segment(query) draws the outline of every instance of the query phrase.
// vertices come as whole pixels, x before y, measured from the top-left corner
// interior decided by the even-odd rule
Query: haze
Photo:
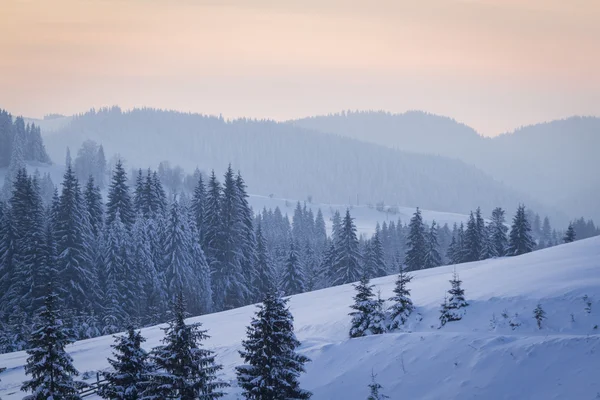
[[[40,117],[48,113],[72,114],[92,108],[117,104],[125,108],[148,106],[236,117],[266,117],[280,120],[349,109],[381,109],[394,112],[419,109],[452,117],[471,126],[484,135],[494,135],[527,124],[574,115],[596,115],[600,106],[600,3],[594,0],[533,0],[525,2],[512,0],[343,1],[339,0],[261,1],[72,0],[36,1],[1,0],[3,20],[0,30],[0,101],[2,107],[27,116]]]

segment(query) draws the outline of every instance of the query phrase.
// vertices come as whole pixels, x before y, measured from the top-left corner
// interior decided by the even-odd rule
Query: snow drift
[[[298,338],[302,343],[301,352],[312,359],[301,379],[302,386],[314,393],[313,399],[364,399],[369,395],[367,386],[373,371],[390,399],[476,399],[595,399],[600,394],[600,236],[515,257],[489,260],[456,266],[470,304],[463,320],[449,323],[439,330],[439,310],[454,267],[449,266],[416,272],[410,286],[416,310],[403,331],[348,340],[350,318],[348,314],[354,292],[351,284],[293,296],[290,302]],[[223,377],[232,383],[227,399],[239,398],[240,389],[236,387],[234,367],[242,362],[238,354],[245,329],[255,310],[254,305],[190,319],[202,323],[212,337],[205,344],[217,352],[219,362],[224,365]],[[112,337],[106,336],[78,342],[68,348],[80,373],[106,370]],[[25,352],[0,355],[0,366],[8,369],[1,375],[0,396],[4,399],[21,399],[20,384],[24,377]],[[389,276],[372,281],[385,299],[391,295],[396,276]],[[156,326],[142,330],[148,349],[159,344],[163,332]],[[532,313],[538,303],[545,309],[547,317],[539,330]]]

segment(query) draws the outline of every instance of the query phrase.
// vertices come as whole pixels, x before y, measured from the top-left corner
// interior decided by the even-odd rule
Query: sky
[[[105,106],[118,105],[124,109],[145,106],[235,117],[270,118],[280,120],[355,109],[397,111],[422,110],[455,118],[489,137],[528,124],[576,115],[600,115],[600,1],[596,0],[301,0],[0,0],[2,19],[0,26],[0,106],[16,115],[39,117],[51,113],[71,114]]]

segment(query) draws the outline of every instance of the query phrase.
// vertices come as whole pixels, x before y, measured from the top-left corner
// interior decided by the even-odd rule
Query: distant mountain
[[[190,171],[196,167],[221,173],[231,161],[234,168],[242,171],[251,192],[258,194],[274,194],[279,197],[303,199],[310,195],[316,202],[363,204],[381,202],[440,211],[466,213],[480,205],[487,215],[494,206],[504,206],[511,214],[519,202],[524,202],[539,212],[561,217],[560,214],[525,195],[507,187],[481,171],[460,161],[438,156],[415,154],[338,136],[326,134],[285,123],[240,119],[229,122],[217,117],[140,108],[124,113],[117,107],[75,116],[68,124],[46,137],[47,147],[53,157],[61,160],[68,145],[73,154],[87,138],[103,144],[107,156],[118,153],[133,167],[157,166],[160,161],[167,160]]]
[[[456,158],[468,164],[472,164],[507,185],[542,201],[550,206],[556,206],[568,212],[571,217],[584,216],[600,219],[600,165],[600,118],[590,117],[575,117],[519,128],[513,132],[490,138],[480,136],[471,128],[452,119],[421,112],[409,112],[402,114],[392,114],[381,112],[344,112],[336,114],[290,121],[291,125],[363,140],[393,148],[424,154],[433,154]]]

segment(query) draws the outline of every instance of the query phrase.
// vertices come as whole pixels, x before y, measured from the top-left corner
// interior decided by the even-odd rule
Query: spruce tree
[[[483,251],[483,234],[480,224],[478,223],[479,215],[479,208],[478,211],[478,215],[476,220],[475,214],[471,211],[464,237],[464,262],[471,262],[480,260],[481,255]]]
[[[564,243],[570,243],[576,240],[576,233],[575,231],[572,223],[569,223],[569,225],[564,237],[563,240]]]
[[[93,260],[91,259],[89,222],[81,190],[70,165],[67,165],[62,186],[62,190],[55,212],[57,259],[57,266],[58,276],[56,282],[62,285],[56,289],[59,295],[65,301],[64,306],[67,311],[73,310],[79,311],[91,305],[96,294],[94,290],[96,279],[92,268]]]
[[[36,400],[58,399],[71,400],[80,399],[77,387],[72,377],[79,375],[72,363],[72,359],[65,349],[66,345],[75,342],[72,334],[63,324],[57,310],[58,297],[49,284],[49,293],[46,297],[44,306],[34,327],[30,339],[27,363],[25,367],[25,373],[31,376],[31,379],[23,383],[21,390],[32,392],[31,399]]]
[[[420,209],[418,207],[410,221],[409,226],[409,233],[407,237],[407,249],[405,257],[405,263],[409,271],[413,271],[423,269],[425,265],[425,260],[427,251],[424,225]]]
[[[509,237],[508,256],[516,256],[531,252],[535,248],[536,244],[531,234],[531,227],[527,218],[524,205],[520,205],[514,217]]]
[[[237,229],[237,241],[239,249],[240,266],[244,280],[243,285],[247,291],[245,303],[260,299],[253,284],[256,279],[257,272],[255,268],[257,260],[255,230],[254,232],[253,212],[248,202],[248,195],[246,191],[246,185],[239,170],[235,178],[236,200],[236,215],[238,228]]]
[[[251,400],[295,399],[309,399],[313,394],[300,388],[298,378],[304,371],[304,363],[311,361],[306,357],[297,353],[296,349],[301,345],[294,335],[293,318],[286,304],[288,300],[282,298],[274,292],[270,292],[265,298],[247,330],[247,338],[242,342],[243,348],[240,354],[246,364],[236,367],[238,384],[242,387],[244,398]]]
[[[395,283],[394,294],[389,300],[392,304],[388,311],[387,310],[388,318],[387,316],[389,330],[394,330],[405,324],[408,318],[415,308],[410,297],[410,290],[406,287],[411,281],[413,277],[406,272],[404,268],[400,264],[400,271]]]
[[[505,224],[505,211],[501,208],[497,206],[492,213],[490,227],[490,238],[492,253],[492,257],[504,257],[508,248],[508,240],[507,236],[508,228]]]
[[[334,247],[335,255],[333,267],[333,275],[331,281],[333,286],[345,284],[359,280],[362,273],[361,262],[361,256],[359,250],[359,242],[356,233],[356,228],[354,224],[354,220],[350,215],[349,209],[347,209],[346,214],[340,226],[337,240]]]
[[[223,367],[215,363],[215,356],[213,352],[200,347],[202,342],[208,338],[206,331],[200,329],[201,324],[186,324],[185,320],[186,314],[183,294],[179,292],[176,298],[173,310],[173,317],[165,331],[164,345],[154,348],[151,353],[151,360],[158,369],[148,374],[147,384],[142,395],[142,399],[149,400],[161,400],[169,398],[176,398],[182,400],[210,400],[219,398],[224,396],[223,389],[230,385],[218,379],[216,375]]]
[[[426,234],[426,244],[425,242],[426,251],[424,259],[424,267],[425,269],[437,267],[442,265],[442,261],[441,256],[439,252],[438,231],[437,225],[434,220],[429,230]]]
[[[461,286],[462,282],[459,278],[456,270],[453,271],[453,278],[449,281],[451,284],[451,289],[448,291],[449,297],[445,297],[445,299],[441,309],[440,321],[442,326],[447,322],[456,321],[461,320],[465,313],[465,309],[468,305],[465,299],[464,290]]]
[[[202,244],[204,228],[203,230],[204,222],[204,210],[206,198],[206,190],[203,182],[202,175],[198,172],[198,180],[194,189],[193,195],[192,197],[190,210],[192,215],[192,218],[196,225],[196,228],[201,242]]]
[[[300,263],[293,239],[290,243],[289,255],[286,261],[282,275],[281,287],[285,295],[288,296],[304,292],[305,288],[305,278],[304,271]]]
[[[378,224],[377,223],[375,232],[369,244],[370,253],[369,260],[369,267],[365,266],[368,270],[368,274],[369,278],[381,277],[387,275],[387,266],[386,264],[384,250],[381,238],[381,232]]]
[[[141,344],[145,341],[140,332],[134,330],[133,326],[129,325],[125,334],[115,337],[115,344],[112,345],[114,359],[107,359],[114,371],[102,373],[106,382],[99,389],[98,394],[103,398],[113,400],[137,400],[141,398],[144,386],[144,382],[147,378],[147,375],[151,370],[148,360],[148,355],[146,351],[141,348]]]
[[[351,327],[349,334],[350,338],[353,338],[377,334],[381,334],[385,332],[385,317],[382,310],[383,304],[383,300],[376,298],[372,290],[374,286],[370,284],[370,280],[364,275],[358,283],[353,285],[357,293],[354,297],[354,303],[351,307],[354,311],[348,314],[352,317]]]
[[[371,378],[371,383],[368,385],[370,390],[370,394],[367,400],[383,400],[389,398],[389,396],[387,396],[380,392],[383,388],[383,386],[376,381],[376,375],[372,373]]]
[[[257,227],[256,236],[257,249],[256,247],[257,256],[255,270],[257,271],[253,285],[257,294],[264,298],[270,290],[272,290],[275,286],[275,275],[269,253],[266,240],[263,234],[262,224],[259,222]]]
[[[539,302],[534,310],[534,317],[536,320],[536,324],[537,322],[538,329],[541,329],[543,320],[546,319],[546,313],[542,308],[541,304]]]
[[[133,206],[127,183],[127,175],[122,164],[121,160],[118,160],[114,170],[110,186],[109,185],[108,197],[106,207],[106,221],[107,225],[111,224],[118,214],[124,226],[129,230],[133,224],[135,217],[134,207]]]

